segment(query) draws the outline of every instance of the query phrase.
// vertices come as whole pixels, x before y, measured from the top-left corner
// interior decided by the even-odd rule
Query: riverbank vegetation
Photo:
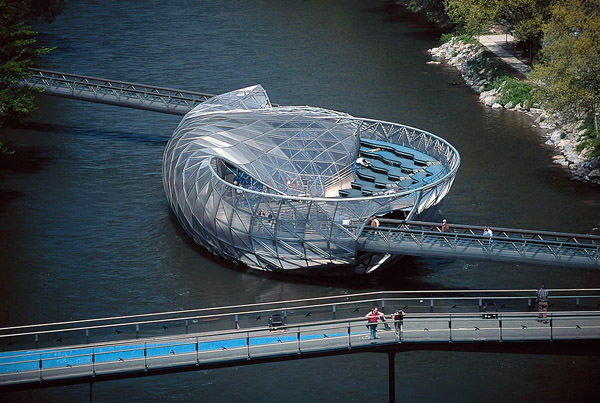
[[[600,3],[596,0],[513,0],[508,2],[504,0],[443,0],[445,11],[455,26],[455,34],[464,37],[472,37],[489,32],[492,26],[500,25],[517,40],[521,50],[525,50],[533,70],[524,81],[516,75],[498,74],[488,86],[500,90],[501,96],[499,103],[523,104],[537,102],[545,109],[572,121],[582,121],[584,130],[577,148],[591,158],[600,156],[600,135],[598,116],[600,109]],[[449,39],[446,34],[442,39]]]
[[[52,48],[41,46],[36,39],[37,33],[32,29],[32,24],[37,21],[51,22],[61,13],[64,6],[64,0],[0,0],[0,126],[9,123],[20,123],[36,107],[34,102],[37,91],[30,88],[20,86],[19,81],[31,75],[28,68],[34,66],[36,58],[41,55],[50,52]],[[6,149],[0,144],[0,152]]]

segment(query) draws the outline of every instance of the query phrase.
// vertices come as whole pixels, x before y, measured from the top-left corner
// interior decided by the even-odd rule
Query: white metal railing
[[[544,318],[538,312],[520,312],[423,313],[411,314],[404,319],[402,328],[396,332],[393,321],[388,321],[389,330],[384,330],[381,323],[376,341],[369,339],[365,318],[343,319],[311,322],[282,326],[268,330],[263,327],[240,330],[229,330],[137,340],[133,340],[49,349],[12,352],[0,354],[0,386],[116,374],[123,374],[185,366],[198,366],[219,363],[228,363],[234,366],[236,362],[258,359],[279,358],[291,355],[334,352],[340,350],[361,350],[374,346],[390,346],[401,343],[497,342],[530,341],[587,340],[600,339],[600,311],[566,311],[562,312],[548,312]]]
[[[183,335],[193,333],[251,328],[259,326],[267,327],[269,317],[276,312],[288,324],[361,317],[375,304],[389,314],[393,309],[402,307],[411,314],[443,312],[454,313],[480,311],[492,301],[495,309],[501,312],[516,312],[532,310],[535,299],[535,290],[473,290],[439,291],[386,291],[283,301],[274,301],[261,303],[113,317],[17,326],[0,328],[0,345],[3,350],[26,349],[106,342],[153,337]],[[595,310],[600,300],[600,289],[551,289],[552,311]]]

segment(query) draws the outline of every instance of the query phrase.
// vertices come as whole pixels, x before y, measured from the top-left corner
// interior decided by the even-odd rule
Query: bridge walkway
[[[546,317],[541,319],[532,309],[535,290],[380,292],[204,309],[11,327],[0,329],[1,346],[4,351],[0,353],[0,390],[10,390],[150,375],[155,374],[331,355],[375,351],[396,351],[400,349],[452,344],[579,341],[600,339],[600,312],[597,308],[600,297],[600,290],[550,290],[552,306]],[[408,314],[400,331],[396,332],[392,320],[379,324],[378,339],[370,341],[364,315],[374,303],[389,314],[396,308],[404,308]]]
[[[204,93],[167,88],[101,78],[39,69],[30,69],[32,76],[22,81],[22,85],[43,90],[43,94],[100,103],[178,115],[184,115],[200,103],[212,98],[214,95]]]
[[[358,240],[360,250],[393,254],[445,258],[509,262],[528,264],[599,269],[600,265],[600,236],[580,234],[492,227],[492,237],[483,234],[484,227],[457,224],[450,227],[450,232],[442,232],[441,224],[428,222],[395,220],[381,218],[379,228],[366,227]]]

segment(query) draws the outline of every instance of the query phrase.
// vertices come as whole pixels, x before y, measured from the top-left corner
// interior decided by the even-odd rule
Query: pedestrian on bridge
[[[396,334],[401,336],[402,331],[403,327],[403,319],[406,315],[405,311],[403,309],[399,308],[391,314],[390,318],[394,321],[394,325],[396,333]]]
[[[449,226],[446,219],[443,219],[442,222],[441,228],[441,232],[445,232],[445,233],[449,232]]]
[[[369,339],[372,340],[377,339],[377,321],[380,320],[385,322],[385,315],[381,312],[379,312],[378,307],[374,307],[364,316],[368,318],[367,328],[369,329],[370,335]]]
[[[548,299],[549,291],[546,289],[544,284],[541,285],[537,292],[537,296],[536,300],[538,312],[538,321],[543,321],[543,323],[548,323],[547,317]]]

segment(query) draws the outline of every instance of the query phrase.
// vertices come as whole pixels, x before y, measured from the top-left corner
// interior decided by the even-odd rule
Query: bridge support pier
[[[389,403],[395,403],[395,352],[388,352],[388,385]]]

